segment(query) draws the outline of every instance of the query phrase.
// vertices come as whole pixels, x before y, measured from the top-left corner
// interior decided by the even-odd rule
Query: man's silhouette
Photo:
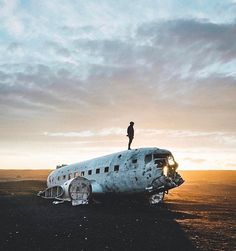
[[[128,150],[132,150],[131,149],[130,147],[134,137],[134,127],[133,129],[134,122],[131,121],[130,124],[127,129],[127,137],[129,137]]]

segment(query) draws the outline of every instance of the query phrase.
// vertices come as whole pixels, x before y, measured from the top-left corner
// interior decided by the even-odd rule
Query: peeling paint
[[[173,167],[169,175],[173,175],[167,178],[163,174],[161,163],[167,163],[167,157],[171,155],[170,151],[156,148],[141,148],[138,149],[116,153],[98,158],[62,167],[50,173],[50,180],[48,177],[47,183],[48,187],[58,186],[62,186],[65,184],[65,180],[61,179],[58,180],[58,176],[66,175],[66,177],[70,177],[72,170],[80,174],[84,171],[84,178],[91,182],[92,187],[94,185],[94,193],[98,192],[109,193],[146,193],[146,188],[152,185],[154,190],[158,190],[159,188],[164,186],[167,190],[175,187],[183,183],[181,176],[175,172],[175,167]],[[114,166],[119,166],[119,171],[114,171]],[[104,172],[104,167],[109,167],[109,172]],[[90,176],[87,170],[92,170],[92,174]],[[95,171],[98,167],[100,169],[99,174]],[[153,158],[157,155],[157,159]],[[54,182],[50,182],[53,178]],[[175,174],[175,179],[172,177]],[[146,155],[148,158],[144,159]],[[95,188],[96,183],[97,191]]]

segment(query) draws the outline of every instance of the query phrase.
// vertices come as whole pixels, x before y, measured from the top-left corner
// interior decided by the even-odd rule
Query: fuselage
[[[161,184],[154,181],[166,177],[163,172],[164,167],[169,167],[168,158],[173,158],[172,154],[167,150],[156,148],[141,148],[139,149],[128,150],[93,159],[61,167],[50,173],[47,180],[47,187],[61,186],[68,180],[75,178],[73,177],[81,176],[89,180],[91,183],[93,193],[137,193],[146,191],[146,189],[154,184],[158,184],[157,187]],[[174,172],[177,167],[177,163],[173,165]]]

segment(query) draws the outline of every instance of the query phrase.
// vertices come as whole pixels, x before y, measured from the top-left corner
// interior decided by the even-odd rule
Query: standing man
[[[134,127],[134,122],[131,121],[130,124],[127,129],[127,137],[129,137],[128,150],[132,150],[131,149],[130,147],[134,137],[134,130],[133,125]]]

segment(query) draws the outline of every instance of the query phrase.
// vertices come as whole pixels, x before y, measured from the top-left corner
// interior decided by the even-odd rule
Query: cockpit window
[[[149,163],[152,159],[152,155],[150,154],[149,154],[145,156],[145,164]]]
[[[153,158],[155,159],[159,158],[158,155],[159,154],[153,154]]]
[[[153,154],[153,159],[156,159],[165,158],[169,155],[167,154],[163,154],[159,153],[157,154]]]
[[[166,163],[165,159],[160,159],[162,160],[155,160],[155,164],[156,164],[158,168],[162,167],[167,164]]]

